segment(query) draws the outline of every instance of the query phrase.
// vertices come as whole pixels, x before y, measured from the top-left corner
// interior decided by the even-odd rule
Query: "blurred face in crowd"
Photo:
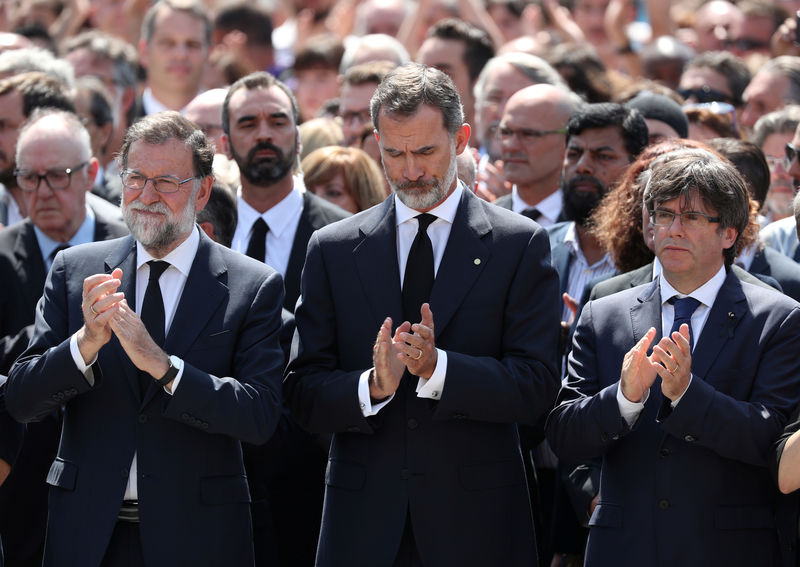
[[[360,135],[366,125],[371,124],[370,109],[370,100],[378,85],[374,83],[366,83],[358,85],[344,84],[341,89],[340,98],[339,113],[346,146],[357,147],[360,140]]]
[[[783,96],[789,84],[789,78],[773,72],[758,72],[753,77],[743,93],[744,108],[741,116],[742,124],[751,129],[760,117],[772,111],[782,109],[785,105]]]
[[[445,39],[430,37],[423,42],[417,54],[417,61],[431,67],[436,68],[449,76],[455,85],[459,93],[467,122],[471,122],[474,110],[473,83],[470,79],[468,68],[464,58],[464,54],[466,47],[464,42],[457,40]]]
[[[529,78],[510,64],[505,62],[495,62],[490,69],[483,85],[483,90],[476,101],[475,118],[476,134],[480,143],[485,148],[492,159],[498,159],[501,154],[500,142],[496,132],[507,101],[516,92],[534,83]]]
[[[25,120],[23,109],[22,95],[13,90],[0,97],[0,181],[7,186],[16,187],[16,181],[14,177],[16,144],[19,130]]]
[[[786,144],[792,141],[793,133],[773,133],[766,137],[761,148],[765,155],[770,169],[770,186],[764,204],[771,215],[772,221],[787,217],[793,214],[792,201],[795,193],[794,182],[787,168],[786,151]]]

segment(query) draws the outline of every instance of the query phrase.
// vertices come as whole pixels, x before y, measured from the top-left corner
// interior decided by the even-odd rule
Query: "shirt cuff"
[[[675,400],[671,401],[671,408],[674,409],[678,404],[684,395],[685,395],[689,388],[692,382],[693,378],[693,374],[690,374],[690,380],[686,388],[679,398]]]
[[[387,404],[393,399],[394,394],[382,402],[373,404],[369,392],[369,378],[373,369],[371,368],[362,373],[359,380],[358,389],[359,406],[364,417],[369,417],[375,415]]]
[[[77,342],[77,335],[73,334],[70,339],[70,352],[75,363],[78,369],[84,376],[90,386],[94,386],[94,380],[93,371],[91,367],[97,360],[97,356],[96,355],[88,365],[84,361],[79,349]]]
[[[445,351],[437,348],[437,364],[430,378],[426,379],[419,376],[416,392],[418,397],[439,400],[441,397],[445,383],[447,364],[447,355]]]
[[[627,399],[622,392],[621,385],[618,384],[618,388],[616,397],[620,413],[623,418],[626,422],[629,428],[632,427],[642,410],[649,396],[649,390],[645,391],[641,402],[632,402]]]
[[[174,395],[174,393],[177,389],[184,370],[184,361],[176,356],[171,357],[171,362],[173,362],[174,366],[178,368],[178,372],[172,382],[171,389],[168,389],[165,385],[163,388],[166,393],[170,395]]]

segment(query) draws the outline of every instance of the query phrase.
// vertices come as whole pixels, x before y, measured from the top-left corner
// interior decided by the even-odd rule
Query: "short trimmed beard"
[[[407,206],[416,210],[428,210],[440,203],[446,198],[457,175],[457,164],[454,144],[451,144],[451,158],[449,167],[443,179],[435,177],[430,181],[405,181],[399,183],[389,177],[384,168],[385,173],[391,187],[399,199]]]
[[[290,155],[285,155],[281,149],[269,142],[262,142],[250,149],[246,156],[239,155],[231,145],[231,153],[239,168],[241,176],[253,185],[260,187],[268,187],[285,178],[291,172],[297,157],[295,152]],[[271,150],[276,154],[276,158],[269,160],[256,160],[255,153],[264,149]],[[295,138],[295,147],[297,147],[297,139]]]
[[[157,202],[150,205],[146,205],[138,201],[134,201],[127,205],[121,204],[123,218],[132,235],[148,252],[157,257],[162,257],[161,252],[169,250],[179,239],[184,238],[194,228],[196,217],[195,207],[197,191],[195,188],[192,192],[190,201],[181,213],[175,216],[163,202]],[[133,211],[140,210],[165,214],[165,220],[146,219],[138,217]]]

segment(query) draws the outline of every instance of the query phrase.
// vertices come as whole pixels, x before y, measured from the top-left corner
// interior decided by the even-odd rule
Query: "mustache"
[[[248,153],[247,158],[247,162],[252,162],[255,158],[255,154],[260,151],[265,150],[269,150],[275,153],[277,159],[282,160],[283,158],[283,154],[281,150],[276,146],[268,142],[261,142],[252,148]]]
[[[135,201],[126,206],[130,210],[139,210],[149,212],[161,213],[162,214],[169,215],[170,212],[167,206],[162,202],[156,202],[149,205],[136,201]]]
[[[420,189],[429,188],[437,186],[439,181],[436,179],[429,181],[408,181],[402,182],[396,185],[396,188],[399,190]]]
[[[575,186],[579,184],[585,184],[587,183],[593,185],[598,195],[602,196],[605,192],[604,186],[598,179],[593,176],[580,174],[577,174],[569,181],[567,186],[570,191],[574,190]]]

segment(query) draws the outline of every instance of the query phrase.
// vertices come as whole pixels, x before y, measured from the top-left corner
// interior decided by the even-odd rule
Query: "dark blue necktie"
[[[148,262],[150,268],[148,284],[144,295],[140,317],[146,328],[156,344],[163,348],[165,340],[165,310],[159,280],[164,271],[170,266],[169,262],[152,260]],[[153,378],[143,371],[139,375],[142,394],[147,390]]]
[[[691,318],[696,309],[700,305],[700,301],[694,298],[690,297],[681,298],[673,297],[668,302],[674,306],[674,319],[670,335],[675,332],[679,331],[681,325],[685,323],[689,326],[690,344],[690,348],[693,349],[694,344],[692,327],[691,322]]]

